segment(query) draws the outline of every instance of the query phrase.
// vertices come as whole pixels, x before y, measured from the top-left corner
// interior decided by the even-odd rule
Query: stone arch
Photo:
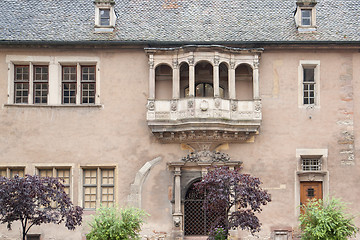
[[[133,206],[139,208],[141,208],[141,199],[142,187],[152,167],[153,167],[157,164],[162,161],[162,157],[158,157],[154,159],[145,163],[137,173],[133,184],[131,184],[130,191],[130,193],[128,197],[128,205]]]

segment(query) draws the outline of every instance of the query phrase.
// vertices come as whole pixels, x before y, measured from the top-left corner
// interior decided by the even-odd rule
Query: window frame
[[[60,177],[59,176],[59,171],[67,170],[69,174],[69,178],[68,183],[64,182],[62,182],[66,190],[67,187],[68,189],[68,194],[71,200],[72,198],[72,167],[70,166],[53,167],[51,166],[36,166],[36,174],[41,177],[42,177],[41,174],[42,171],[51,171],[51,176],[44,176],[47,177],[54,177],[62,179],[64,178]]]
[[[96,103],[96,66],[94,65],[81,65],[81,79],[80,83],[81,99],[81,104],[87,104],[91,105]],[[89,103],[89,99],[91,99],[89,95],[87,97],[88,102],[86,102],[84,103],[84,85],[88,84],[88,88],[92,83],[94,86],[93,92],[94,91],[93,100],[94,102]],[[93,68],[94,70],[93,77],[94,75],[94,80],[85,80],[83,79],[84,75],[83,69],[85,69],[86,68]],[[90,76],[90,72],[87,72],[87,76],[89,77]],[[89,88],[88,90],[88,94],[89,94],[91,90]]]
[[[33,83],[32,81],[33,87],[33,103],[35,104],[48,104],[49,86],[49,66],[47,65],[33,65]],[[41,87],[41,91],[40,91],[42,94],[43,89],[42,87],[44,83],[45,85],[46,83],[46,102],[44,103],[43,102],[37,103],[36,100],[36,85],[38,85],[38,83]],[[46,68],[47,70],[47,79],[42,79],[43,72],[41,72],[41,79],[38,80],[36,76],[37,75],[36,70],[38,68],[42,68],[40,69]],[[43,96],[41,94],[40,98],[41,99],[45,96]]]
[[[312,8],[302,8],[300,9],[301,13],[300,20],[302,28],[303,27],[308,27],[313,26],[312,21],[313,23],[312,12],[313,12]],[[309,12],[309,16],[304,16],[305,11],[306,12]],[[309,24],[304,24],[304,21],[307,20],[309,21]]]
[[[103,27],[106,26],[110,26],[111,24],[110,25],[111,20],[110,13],[110,8],[99,8],[99,25]],[[106,11],[108,14],[108,16],[104,17],[103,18],[102,10],[105,14]],[[103,20],[105,19],[108,24],[103,24]]]
[[[320,61],[318,60],[300,60],[298,68],[298,100],[299,108],[306,108],[311,107],[320,108]],[[312,103],[305,103],[305,98],[311,99],[310,98],[309,94],[306,98],[305,93],[306,91],[310,92],[305,87],[305,85],[309,86],[311,85],[315,88],[313,89],[314,97],[313,95],[314,102]],[[311,82],[304,81],[305,77],[304,73],[306,68],[307,69],[314,69],[314,80],[315,81]]]
[[[77,103],[78,85],[78,70],[76,65],[61,65],[61,104],[67,105],[70,104],[75,104]],[[72,103],[71,101],[71,97],[73,97],[69,95],[69,103],[65,103],[64,98],[64,85],[67,84],[75,84],[75,94],[74,99],[75,97],[75,103]],[[64,77],[65,73],[64,72],[64,68],[75,68],[75,80],[65,80]],[[70,76],[73,73],[69,73]]]
[[[114,166],[102,166],[100,167],[82,167],[82,180],[81,184],[82,190],[82,198],[81,203],[84,210],[94,210],[100,207],[103,203],[102,198],[103,192],[103,188],[113,187],[113,199],[112,203],[115,204],[116,202],[116,178],[117,180],[116,173],[116,169],[118,169]],[[95,208],[89,208],[85,207],[85,188],[88,187],[96,187],[96,195]],[[96,171],[96,184],[85,184],[85,177],[86,173],[84,172],[94,170]],[[103,184],[103,171],[105,170],[112,170],[113,172],[113,184]],[[105,204],[108,205],[110,204]]]
[[[24,177],[26,173],[25,172],[25,167],[21,166],[12,166],[8,167],[2,166],[0,168],[0,173],[5,171],[6,176],[2,176],[8,178],[13,178],[13,171],[19,171],[19,170],[23,172],[22,176],[18,175],[21,177]]]
[[[8,88],[7,103],[4,104],[5,107],[60,107],[64,106],[71,107],[69,106],[76,107],[80,106],[89,107],[102,107],[100,100],[100,61],[99,57],[87,56],[39,56],[17,55],[6,55],[6,62],[8,65]],[[81,104],[81,74],[80,76],[81,66],[95,66],[95,95],[93,95],[94,103],[88,104]],[[39,104],[34,103],[34,66],[48,66],[48,78],[47,82],[48,88],[47,99],[47,103]],[[74,100],[69,104],[63,102],[63,66],[76,66],[76,103],[74,104]],[[16,72],[18,67],[22,66],[28,68],[28,75],[29,81],[25,83],[28,84],[27,101],[25,99],[20,102],[20,99],[16,104],[16,82],[20,83],[21,79],[17,80]]]
[[[14,82],[13,80],[14,88],[14,103],[19,104],[28,104],[29,102],[30,84],[30,66],[28,65],[14,65]],[[22,99],[26,96],[23,95],[22,94],[20,98],[21,100],[20,102],[17,102],[17,84],[27,84],[27,91],[26,102],[22,100]],[[22,78],[21,80],[17,79],[17,69],[20,68],[24,68],[26,67],[27,69],[27,73],[28,77],[27,80],[24,80],[24,74],[22,71]],[[22,93],[24,89],[22,86],[21,90]]]

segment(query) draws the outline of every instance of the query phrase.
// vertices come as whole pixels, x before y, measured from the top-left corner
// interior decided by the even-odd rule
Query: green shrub
[[[300,222],[300,227],[302,231],[302,239],[307,240],[345,240],[354,235],[355,235],[358,229],[353,223],[354,217],[346,213],[347,208],[345,203],[335,198],[328,200],[317,200],[311,201],[301,207],[302,212],[299,218]]]
[[[227,234],[225,230],[221,227],[217,228],[215,228],[214,231],[214,238],[212,239],[217,240],[226,240],[227,238]]]
[[[144,223],[144,218],[149,215],[142,210],[135,208],[130,208],[120,209],[117,207],[102,207],[97,210],[95,215],[93,219],[90,223],[91,229],[90,233],[85,237],[89,240],[120,240],[135,239],[139,239],[139,233],[141,229],[142,224]]]

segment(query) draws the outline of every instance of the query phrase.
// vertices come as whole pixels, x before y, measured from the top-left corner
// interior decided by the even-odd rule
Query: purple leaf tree
[[[239,227],[243,230],[248,230],[253,234],[259,231],[261,225],[258,218],[255,214],[262,211],[261,206],[266,204],[271,201],[271,196],[266,190],[262,190],[260,186],[261,182],[258,178],[253,177],[248,174],[243,174],[239,173],[239,169],[231,170],[227,167],[216,167],[213,169],[209,169],[208,173],[203,178],[201,182],[195,184],[195,186],[199,192],[205,195],[204,208],[209,212],[217,216],[215,221],[211,227],[210,235],[215,235],[217,230],[214,229],[224,228],[225,232],[225,235],[228,236],[229,230],[239,228]]]
[[[36,225],[40,225],[44,223],[52,223],[59,224],[65,221],[65,225],[69,230],[73,230],[77,225],[81,225],[82,219],[82,208],[73,205],[69,197],[64,190],[64,186],[59,178],[47,177],[43,178],[36,175],[32,176],[28,175],[24,177],[20,177],[16,175],[14,178],[10,178],[0,177],[0,223],[4,223],[7,224],[8,229],[11,229],[11,224],[15,221],[21,221],[23,240],[26,240],[26,235],[32,226]]]

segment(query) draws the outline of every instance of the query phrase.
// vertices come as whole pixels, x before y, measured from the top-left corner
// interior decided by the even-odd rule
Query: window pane
[[[97,176],[97,170],[95,169],[92,169],[88,170],[84,170],[84,184],[89,185],[96,185],[97,181],[96,182]]]
[[[314,68],[305,68],[304,71],[304,82],[314,82]]]
[[[15,66],[15,82],[19,81],[24,82],[28,82],[29,80],[29,75],[28,77],[29,70],[29,66]]]
[[[16,175],[18,175],[20,177],[24,177],[24,170],[22,169],[10,169],[10,177],[12,178]]]
[[[42,177],[52,177],[53,175],[53,170],[51,169],[39,169],[39,176]]]
[[[100,9],[100,25],[105,26],[111,25],[110,24],[110,10],[108,9]]]
[[[57,177],[63,180],[64,180],[64,185],[69,185],[70,183],[70,170],[68,169],[58,169],[57,172]]]
[[[96,187],[84,187],[84,208],[96,208]]]
[[[301,10],[301,24],[305,26],[310,26],[311,24],[311,10]]]
[[[27,83],[15,83],[15,103],[28,103],[28,96],[29,84]]]
[[[102,172],[102,184],[109,184],[113,185],[114,183],[114,170],[112,169],[103,169]]]
[[[102,187],[102,190],[101,201],[104,206],[111,206],[113,204],[114,200],[114,188],[112,187]]]
[[[76,83],[63,83],[63,103],[66,104],[75,104],[76,102]]]
[[[95,103],[95,84],[93,83],[86,83],[82,84],[82,103]]]
[[[37,104],[46,104],[47,102],[48,88],[48,84],[46,83],[34,83],[34,103]]]
[[[48,80],[48,66],[34,66],[35,71],[34,82],[39,81],[47,82]]]

